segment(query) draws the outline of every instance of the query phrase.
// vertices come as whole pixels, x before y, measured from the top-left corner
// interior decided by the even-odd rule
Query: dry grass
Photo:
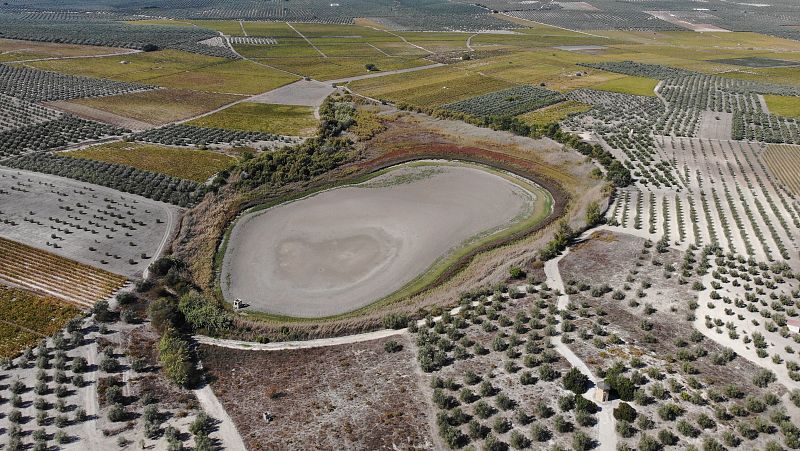
[[[235,101],[241,97],[234,95],[175,89],[163,89],[136,93],[76,100],[74,102],[94,108],[155,125],[161,125],[190,118],[210,111]]]
[[[13,357],[24,349],[34,345],[43,337],[50,336],[60,329],[72,318],[79,314],[80,310],[53,297],[39,295],[32,292],[0,285],[0,357]]]
[[[243,102],[213,114],[192,121],[188,124],[197,126],[260,132],[296,136],[310,136],[315,132],[317,124],[312,107],[288,105],[281,105]]]
[[[414,366],[414,355],[407,340],[400,336],[393,339],[404,343],[404,350],[388,354],[383,348],[385,340],[331,347],[272,352],[225,349],[211,346],[201,346],[203,364],[213,378],[212,387],[234,421],[246,444],[250,450],[281,449],[420,449],[431,442],[427,404],[418,384]],[[269,424],[261,418],[266,410],[275,418]]]
[[[213,151],[122,142],[115,142],[75,151],[63,152],[64,155],[76,158],[83,158],[125,165],[148,171],[161,173],[175,177],[200,182],[204,182],[217,173],[231,166],[236,162],[235,158]]]

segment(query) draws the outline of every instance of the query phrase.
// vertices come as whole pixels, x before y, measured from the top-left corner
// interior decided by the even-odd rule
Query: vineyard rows
[[[800,197],[800,147],[789,145],[769,145],[766,150],[762,153],[762,158],[770,170],[787,188],[795,197]]]
[[[682,245],[695,244],[717,244],[725,250],[768,262],[787,261],[798,264],[797,252],[800,235],[800,208],[786,192],[774,182],[759,157],[763,149],[754,143],[683,138],[658,137],[658,151],[656,156],[672,168],[679,182],[678,186],[670,188],[654,188],[638,183],[636,188],[622,191],[609,210],[609,221],[632,233],[656,239],[664,238]]]
[[[155,89],[154,86],[135,83],[121,82],[104,79],[70,75],[24,67],[14,67],[0,63],[0,92],[22,99],[34,102],[77,99],[82,98],[117,95]]]
[[[28,126],[0,131],[0,158],[5,158],[26,153],[51,149],[88,140],[121,135],[127,131],[114,126],[84,119],[69,115],[63,115],[56,119]]]
[[[93,305],[97,301],[109,298],[127,282],[125,278],[112,273],[57,256],[53,254],[0,237],[0,279],[32,290],[46,293],[86,307]]]
[[[139,170],[129,166],[58,155],[50,153],[40,152],[10,158],[3,161],[3,165],[14,168],[56,175],[112,188],[123,192],[135,194],[152,199],[174,204],[183,207],[187,207],[199,201],[205,193],[205,187],[197,182],[175,178],[159,173]]]
[[[514,116],[526,113],[564,100],[564,96],[560,93],[543,88],[534,86],[523,85],[489,93],[460,101],[443,105],[443,109],[459,112],[478,117],[499,116]]]
[[[277,45],[278,43],[277,39],[268,37],[237,36],[229,37],[231,44],[252,45]]]
[[[253,132],[192,126],[180,124],[174,124],[161,128],[153,129],[132,135],[131,139],[139,141],[171,145],[190,146],[188,145],[203,146],[208,144],[273,142],[284,142],[288,145],[296,142],[295,139],[269,133]]]

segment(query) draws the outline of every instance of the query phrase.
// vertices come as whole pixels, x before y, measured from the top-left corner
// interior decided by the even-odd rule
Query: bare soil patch
[[[428,406],[418,384],[413,353],[406,338],[399,337],[404,349],[393,354],[384,350],[384,340],[348,345],[304,350],[272,352],[237,350],[208,346],[200,347],[204,366],[213,378],[212,387],[234,421],[250,450],[315,449],[395,449],[432,448],[430,435]],[[261,417],[266,410],[274,417],[270,423]]]

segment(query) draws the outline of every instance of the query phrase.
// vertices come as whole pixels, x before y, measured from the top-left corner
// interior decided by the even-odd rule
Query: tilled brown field
[[[413,352],[406,338],[399,336],[394,339],[403,344],[404,349],[395,353],[386,353],[383,340],[341,346],[289,351],[249,351],[207,346],[201,348],[203,362],[213,380],[211,386],[234,421],[248,448],[252,450],[307,449],[427,449],[433,447],[429,424],[429,409],[418,382]],[[264,421],[262,414],[268,411],[275,417],[271,422]]]

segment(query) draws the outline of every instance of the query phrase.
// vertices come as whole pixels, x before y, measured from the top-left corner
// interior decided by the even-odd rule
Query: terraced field
[[[124,285],[127,278],[102,270],[0,237],[0,279],[19,286],[35,291],[43,292],[83,307],[88,307],[101,300],[111,297],[113,293]]]

